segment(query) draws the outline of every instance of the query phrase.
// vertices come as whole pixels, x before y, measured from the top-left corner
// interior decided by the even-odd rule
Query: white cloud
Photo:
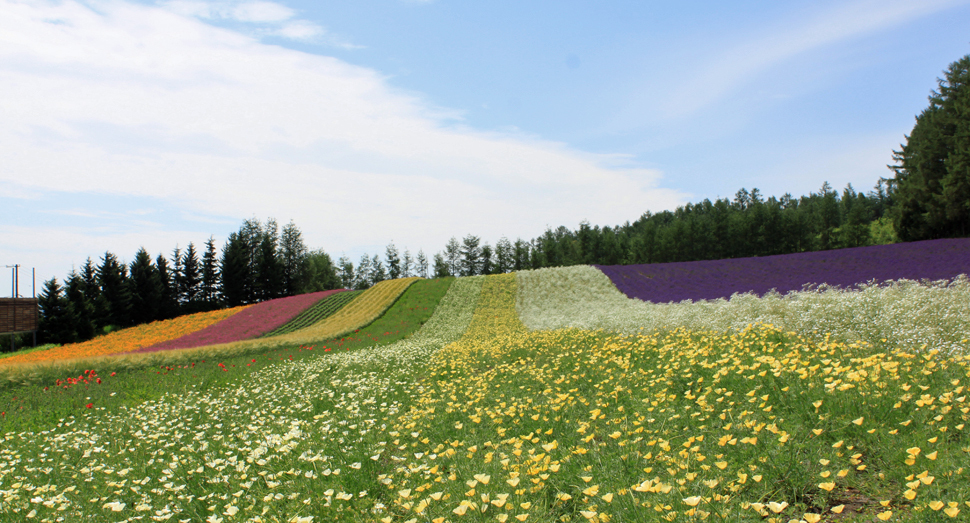
[[[292,40],[315,42],[348,49],[354,49],[362,47],[344,41],[328,33],[322,26],[308,20],[297,18],[297,12],[286,6],[275,2],[261,1],[237,1],[167,0],[158,4],[165,9],[183,16],[195,17],[204,20],[237,22],[254,26],[253,34],[264,36],[276,36]]]
[[[479,132],[455,123],[457,115],[390,88],[381,74],[334,59],[262,44],[253,38],[200,22],[196,5],[185,2],[164,9],[114,1],[99,4],[97,12],[77,2],[19,2],[0,0],[0,132],[0,183],[22,191],[99,192],[160,199],[186,213],[239,218],[275,216],[282,224],[294,218],[310,244],[338,252],[394,239],[398,245],[434,252],[452,235],[477,234],[492,241],[502,235],[532,237],[548,226],[575,225],[584,218],[598,224],[616,224],[684,201],[682,194],[658,188],[659,172],[622,167],[623,157],[586,154],[542,139]],[[269,8],[250,17],[272,18]],[[26,235],[5,237],[12,242],[28,241]],[[84,230],[68,233],[84,243]],[[60,240],[62,232],[38,230]]]

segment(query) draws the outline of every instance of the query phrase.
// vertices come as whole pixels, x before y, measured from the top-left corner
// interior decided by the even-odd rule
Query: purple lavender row
[[[726,298],[735,293],[751,292],[761,296],[773,289],[782,294],[802,289],[807,284],[824,284],[846,288],[874,280],[881,281],[901,279],[922,280],[950,279],[960,274],[970,274],[970,238],[935,240],[760,257],[656,264],[595,266],[609,277],[619,290],[629,297],[657,303]]]
[[[331,295],[347,289],[339,289],[305,294],[270,300],[256,304],[222,321],[216,323],[196,332],[178,338],[139,349],[131,352],[151,352],[198,347],[212,344],[233,342],[257,337],[273,330],[289,321],[308,308]]]

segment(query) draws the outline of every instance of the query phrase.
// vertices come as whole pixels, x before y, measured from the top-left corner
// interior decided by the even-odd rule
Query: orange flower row
[[[225,319],[250,306],[238,307],[182,316],[169,320],[158,321],[121,330],[80,343],[64,345],[50,349],[0,359],[0,365],[62,360],[101,356],[128,352],[177,338],[200,330]]]

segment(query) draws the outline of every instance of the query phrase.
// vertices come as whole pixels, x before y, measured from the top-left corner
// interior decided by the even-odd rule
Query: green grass
[[[291,320],[283,325],[263,335],[262,337],[270,337],[285,334],[307,327],[323,320],[331,316],[363,292],[364,291],[345,291],[327,297],[301,313]]]
[[[166,393],[184,394],[228,386],[263,368],[280,362],[295,363],[305,359],[322,357],[331,352],[348,352],[393,342],[407,337],[424,325],[455,278],[420,280],[411,285],[383,316],[352,336],[309,346],[295,346],[273,351],[255,352],[227,358],[182,361],[172,353],[174,363],[144,367],[111,364],[111,358],[103,358],[103,364],[93,369],[84,369],[68,375],[50,373],[34,380],[31,385],[17,385],[8,381],[0,390],[0,433],[44,430],[59,420],[85,411],[88,404],[109,409],[134,405],[157,398]],[[152,353],[163,358],[166,353]],[[78,383],[67,383],[70,378]],[[86,371],[94,371],[91,377]]]
[[[61,346],[58,344],[45,344],[43,345],[39,345],[35,347],[26,347],[10,352],[0,353],[0,359],[29,353],[36,352],[58,347]]]

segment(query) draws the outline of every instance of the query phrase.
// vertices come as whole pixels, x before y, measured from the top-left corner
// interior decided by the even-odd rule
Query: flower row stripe
[[[330,296],[345,291],[340,289],[305,294],[269,300],[252,305],[245,310],[222,321],[211,325],[206,328],[178,338],[138,349],[131,352],[153,352],[167,350],[191,348],[243,340],[258,337],[286,323],[305,310]]]

